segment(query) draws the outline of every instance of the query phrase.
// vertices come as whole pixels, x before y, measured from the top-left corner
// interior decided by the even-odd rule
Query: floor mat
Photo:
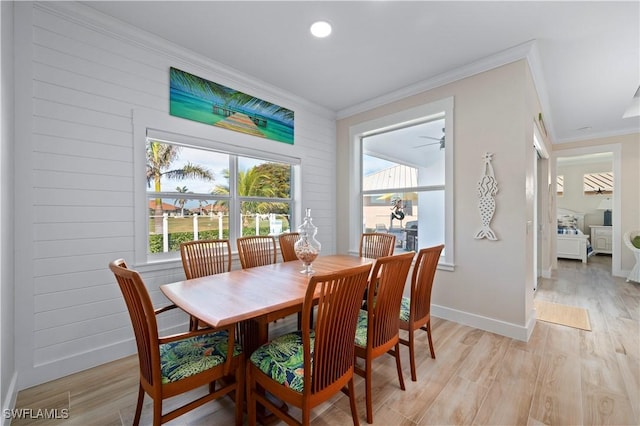
[[[567,326],[584,330],[591,331],[591,328],[587,309],[540,300],[534,300],[534,306],[536,310],[538,320]]]

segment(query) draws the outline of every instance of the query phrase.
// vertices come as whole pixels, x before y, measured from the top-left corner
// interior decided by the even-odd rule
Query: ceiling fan
[[[436,141],[438,142],[434,142],[415,146],[413,147],[416,148],[439,144],[440,146],[440,150],[444,149],[445,147],[445,139],[444,130],[446,129],[442,128],[443,134],[441,138],[437,138],[429,136],[418,136],[421,138],[431,139]]]

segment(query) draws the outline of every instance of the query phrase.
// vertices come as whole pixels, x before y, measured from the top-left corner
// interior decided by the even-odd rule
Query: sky
[[[206,168],[213,173],[215,181],[207,181],[200,179],[188,179],[180,180],[164,178],[161,181],[161,191],[166,192],[176,191],[176,187],[187,187],[188,192],[209,194],[216,185],[228,185],[227,181],[223,176],[222,171],[229,168],[229,157],[227,154],[204,150],[182,147],[178,156],[171,168],[173,170],[182,168],[186,163],[198,164]],[[269,161],[242,157],[239,166],[240,170],[246,170]],[[147,188],[148,191],[153,191],[153,188]]]
[[[164,178],[161,181],[161,191],[166,192],[176,191],[176,187],[182,187],[186,186],[188,192],[209,194],[216,185],[228,185],[227,180],[223,176],[222,171],[229,168],[229,162],[228,155],[211,151],[182,147],[177,159],[173,164],[172,170],[182,168],[186,163],[198,164],[202,165],[214,174],[214,181],[205,181],[201,179],[188,179],[180,180]],[[364,175],[367,175],[395,165],[395,163],[374,157],[366,156],[363,163],[364,171]],[[239,166],[242,171],[268,161],[242,157]],[[153,192],[153,187],[146,189]]]

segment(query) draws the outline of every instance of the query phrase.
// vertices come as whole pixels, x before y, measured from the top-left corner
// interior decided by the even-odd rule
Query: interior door
[[[534,285],[533,292],[537,289],[538,284],[543,276],[543,269],[545,265],[543,258],[545,251],[545,216],[544,212],[548,210],[548,183],[549,163],[548,154],[541,142],[541,136],[539,135],[537,127],[534,126],[534,143],[533,168],[534,196],[533,229],[535,230],[533,255],[534,255],[533,265],[534,271]]]

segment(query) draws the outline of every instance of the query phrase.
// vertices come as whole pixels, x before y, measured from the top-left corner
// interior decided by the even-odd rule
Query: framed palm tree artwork
[[[285,143],[294,144],[294,112],[288,109],[183,71],[175,68],[170,67],[170,115],[179,117],[223,128]]]

